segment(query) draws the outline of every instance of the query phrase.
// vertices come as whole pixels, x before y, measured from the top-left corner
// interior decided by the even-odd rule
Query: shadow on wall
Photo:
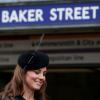
[[[12,76],[12,73],[4,72],[0,72],[0,89],[2,89],[10,80]]]
[[[100,88],[100,74],[98,74],[94,72],[95,73],[58,73],[54,74],[56,73],[51,73],[46,76],[48,77],[47,80],[48,81],[47,84],[48,82],[47,91],[48,95],[51,96],[51,100],[98,100],[95,98],[98,98],[96,97],[100,95],[96,93],[99,93],[100,93],[100,92],[98,92],[98,88]]]

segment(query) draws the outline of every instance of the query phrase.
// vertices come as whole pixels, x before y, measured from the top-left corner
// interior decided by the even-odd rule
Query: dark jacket
[[[26,100],[21,96],[15,96],[14,100]]]
[[[26,100],[21,96],[16,96],[15,95],[14,100]],[[7,100],[5,96],[4,100]]]

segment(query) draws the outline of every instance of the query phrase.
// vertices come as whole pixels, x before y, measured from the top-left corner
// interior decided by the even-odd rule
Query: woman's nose
[[[40,79],[45,80],[45,76],[42,74],[40,74],[39,77]]]

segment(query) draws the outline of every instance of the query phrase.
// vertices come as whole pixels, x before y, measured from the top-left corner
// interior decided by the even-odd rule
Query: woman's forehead
[[[32,69],[31,70],[27,70],[27,72],[30,71],[47,71],[47,68],[45,67],[37,69],[36,70]]]
[[[47,69],[48,68],[44,67],[42,68],[36,69],[42,71],[47,71]]]

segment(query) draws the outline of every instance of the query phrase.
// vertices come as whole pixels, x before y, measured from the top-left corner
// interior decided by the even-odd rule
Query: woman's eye
[[[45,77],[47,72],[42,72],[39,70],[35,70],[35,72],[34,70],[35,74],[43,74],[43,77],[44,75]]]
[[[33,71],[37,74],[39,74],[41,72],[39,71]]]
[[[44,71],[43,76],[46,76],[46,72],[45,73]]]

